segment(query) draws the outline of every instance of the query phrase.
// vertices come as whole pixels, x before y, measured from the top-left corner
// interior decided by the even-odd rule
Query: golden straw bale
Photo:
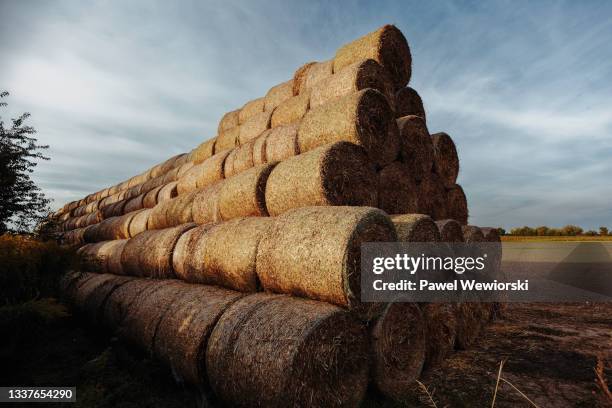
[[[265,160],[268,162],[282,161],[288,158],[299,154],[299,148],[297,140],[298,128],[297,124],[281,126],[271,129],[267,136],[265,147]]]
[[[253,166],[261,165],[267,162],[266,153],[267,137],[271,130],[268,130],[256,138],[253,142]]]
[[[306,114],[310,108],[310,92],[305,92],[295,96],[283,102],[272,112],[271,125],[272,128],[299,122]]]
[[[318,62],[308,62],[303,65],[296,70],[294,74],[293,81],[293,95],[299,95],[309,69]]]
[[[129,237],[132,238],[144,231],[148,230],[148,220],[150,215],[152,211],[151,209],[144,209],[136,212],[130,223],[129,228]]]
[[[208,223],[191,229],[182,234],[178,240],[172,255],[172,262],[175,275],[179,278],[185,281],[195,282],[197,280],[190,275],[193,269],[189,266],[199,261],[197,259],[193,259],[196,254],[197,248],[197,243],[201,237],[203,235],[216,224],[212,223]]]
[[[403,214],[401,215],[392,215],[391,218],[397,232],[398,240],[402,242],[440,242],[440,234],[436,225],[433,220],[429,216],[422,214]]]
[[[264,99],[264,111],[271,111],[275,109],[279,104],[293,96],[293,79],[287,81],[272,87],[267,93]]]
[[[199,190],[197,192],[194,198],[192,206],[192,211],[193,221],[199,225],[203,224],[219,222],[221,219],[219,212],[219,196],[223,182],[219,182]]]
[[[242,145],[254,139],[266,130],[270,128],[271,124],[272,111],[265,111],[255,115],[251,117],[245,122],[240,126],[240,131],[238,140],[238,144]]]
[[[224,175],[226,179],[234,175],[242,172],[254,166],[253,153],[255,142],[255,140],[251,140],[234,149],[227,157],[224,164]]]
[[[216,141],[214,144],[214,153],[218,153],[235,147],[239,144],[240,126],[236,126],[221,133],[216,137]]]
[[[253,216],[267,216],[265,197],[266,185],[268,177],[276,164],[264,164],[250,169],[225,180],[219,192],[218,204],[219,214],[223,220],[227,220],[235,218]]]
[[[221,134],[223,131],[228,130],[239,125],[239,115],[240,109],[231,111],[224,114],[218,125],[218,134]]]
[[[227,150],[222,152],[217,153],[203,162],[193,167],[187,172],[183,176],[179,181],[177,187],[178,194],[181,195],[209,185],[225,177],[224,168],[225,162],[231,151]]]
[[[124,214],[125,214],[144,208],[144,194],[141,194],[127,201],[126,205],[124,207]]]
[[[142,295],[147,296],[154,292],[158,286],[158,282],[148,279],[132,279],[116,289],[110,295],[103,306],[102,321],[105,326],[115,331],[121,327],[127,313],[131,308],[137,298]]]
[[[194,164],[199,164],[213,155],[215,151],[216,138],[212,138],[202,143],[192,152],[191,159]]]
[[[163,202],[171,199],[177,196],[178,194],[178,182],[172,182],[162,186],[157,195],[157,203]]]
[[[245,104],[242,108],[239,113],[239,124],[241,125],[245,123],[252,117],[265,111],[265,98],[261,97],[263,98],[258,98],[250,101]]]
[[[153,208],[157,203],[159,191],[163,188],[163,186],[159,186],[155,188],[146,193],[143,199],[143,208]]]

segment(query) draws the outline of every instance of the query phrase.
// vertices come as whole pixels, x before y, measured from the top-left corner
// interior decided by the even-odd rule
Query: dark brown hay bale
[[[158,282],[153,280],[145,279],[134,279],[120,286],[110,294],[103,306],[102,321],[105,326],[115,330],[119,328],[124,320],[126,315],[137,298],[142,295],[147,296],[151,294],[157,287]]]
[[[164,183],[164,178],[165,177],[161,176],[149,180],[142,185],[142,192],[148,192],[154,189],[163,185]]]
[[[464,225],[462,229],[464,240],[467,243],[485,242],[485,238],[483,233],[479,227],[471,225]]]
[[[377,320],[372,328],[370,340],[372,351],[372,371],[371,375],[373,383],[383,395],[398,400],[405,399],[415,387],[415,381],[419,378],[425,361],[426,335],[424,327],[426,323],[423,318],[420,308],[414,303],[389,303],[381,316]]]
[[[271,126],[272,128],[299,122],[306,114],[310,107],[310,94],[306,92],[299,95],[297,95],[281,103],[273,112],[271,120]]]
[[[163,202],[171,199],[177,196],[178,194],[178,182],[172,182],[162,186],[162,187],[159,191],[157,197],[157,203]]]
[[[487,308],[485,304],[473,302],[464,302],[462,303],[458,303],[455,308],[456,314],[456,347],[463,350],[467,349],[473,345],[479,337],[482,330],[490,316],[490,309]]]
[[[77,252],[79,258],[81,269],[93,272],[100,273],[104,273],[106,266],[106,259],[101,257],[100,254],[101,249],[105,244],[107,242],[100,242],[83,245]]]
[[[144,208],[144,194],[141,194],[129,200],[128,200],[124,208],[124,214],[126,214]]]
[[[152,209],[146,209],[138,212],[137,211],[129,225],[129,237],[132,238],[144,231],[148,230],[148,222]]]
[[[214,154],[216,148],[215,143],[216,145],[216,138],[212,138],[202,143],[192,152],[191,157],[191,161],[195,164],[203,163],[202,162],[210,157]]]
[[[293,96],[293,79],[287,81],[273,87],[268,91],[264,99],[264,111],[273,111],[279,104]]]
[[[434,149],[434,170],[439,176],[446,188],[450,188],[455,185],[459,172],[459,159],[455,145],[453,141],[449,135],[445,133],[436,133],[431,136]]]
[[[376,89],[386,96],[389,102],[393,101],[393,94],[392,85],[387,72],[375,61],[371,59],[366,59],[347,66],[338,72],[318,82],[310,91],[310,107],[313,108],[320,106],[335,98],[356,92],[368,88]]]
[[[198,224],[215,223],[221,221],[221,217],[219,213],[219,196],[223,182],[218,182],[198,191],[193,201],[192,210],[193,221]]]
[[[109,279],[105,279],[98,283],[86,293],[84,294],[82,302],[79,306],[86,316],[87,316],[89,325],[93,327],[100,327],[103,323],[104,304],[112,293],[114,291],[124,284],[136,278],[131,277],[117,276],[110,275]]]
[[[411,75],[411,56],[409,46],[405,38],[399,29],[392,25],[385,25],[377,30],[347,44],[338,49],[335,56],[333,68],[334,73],[338,72],[343,68],[358,61],[366,59],[372,59],[376,61],[389,72],[392,81],[396,89],[406,86],[410,79]]]
[[[205,363],[207,342],[214,327],[223,312],[234,302],[243,296],[241,293],[211,286],[197,285],[185,285],[176,301],[172,302],[160,322],[154,340],[154,354],[163,362],[170,366],[175,377],[192,384],[201,384],[207,382],[207,377]]]
[[[120,200],[120,201],[110,204],[104,207],[100,210],[104,219],[116,216],[119,216],[123,214],[124,206],[126,205],[127,201],[128,200]]]
[[[180,292],[184,289],[186,284],[175,280],[161,281],[155,283],[155,289],[146,292],[142,292],[133,301],[124,318],[119,331],[119,335],[129,343],[133,344],[142,348],[151,354],[154,350],[154,346],[155,336],[161,320],[171,305],[182,296]]]
[[[392,215],[390,216],[397,232],[398,241],[403,242],[440,242],[440,234],[436,225],[429,215],[419,214],[403,214],[401,215]]]
[[[460,223],[453,219],[446,219],[444,220],[436,221],[436,224],[440,233],[441,240],[442,242],[459,243],[464,242],[462,228]]]
[[[382,211],[368,207],[308,207],[293,210],[277,217],[275,223],[260,241],[256,265],[258,276],[264,289],[275,292],[286,293],[332,303],[346,307],[354,311],[362,318],[370,319],[382,310],[378,303],[360,303],[360,265],[361,242],[388,242],[398,240],[390,218]]]
[[[271,227],[275,220],[269,217],[252,217],[232,220],[225,223],[218,224],[210,228],[206,232],[196,234],[197,240],[192,243],[192,256],[187,259],[186,277],[188,281],[220,286],[244,292],[256,292],[259,286],[256,271],[256,260],[258,245],[263,236]]]
[[[276,164],[264,164],[250,169],[225,180],[220,189],[218,201],[219,214],[222,220],[228,220],[242,217],[255,216],[267,216],[266,203],[265,199],[266,183],[270,174]]]
[[[302,153],[323,145],[339,141],[347,141],[364,146],[371,161],[381,166],[392,162],[397,155],[397,151],[389,152],[388,138],[393,135],[388,130],[393,117],[393,113],[384,95],[374,89],[368,89],[334,99],[323,105],[310,110],[305,116],[300,124],[298,135],[299,148]]]
[[[125,274],[129,275],[167,279],[175,276],[173,271],[172,256],[176,243],[182,234],[196,225],[194,224],[185,224],[175,227],[161,230],[145,231],[130,239],[123,249],[121,260]]]
[[[239,114],[240,110],[238,108],[237,110],[231,111],[225,114],[220,121],[218,127],[218,134],[222,133],[223,131],[228,130],[234,127],[239,125]]]
[[[149,177],[152,178],[158,177],[163,175],[162,168],[163,163],[160,163],[149,170]],[[121,190],[125,189],[123,188],[120,183],[120,190]]]
[[[481,231],[486,242],[492,242],[497,243],[501,242],[500,236],[498,228],[488,227],[480,227]]]
[[[74,293],[74,303],[80,311],[85,311],[84,307],[87,299],[95,290],[106,282],[115,278],[114,275],[106,274],[94,274],[95,276],[85,281],[81,281],[76,287]]]
[[[334,144],[321,147],[288,159],[278,164],[271,174],[265,187],[265,202],[268,212],[273,216],[281,214],[293,208],[317,205],[336,205],[377,206],[376,174],[368,161],[363,148],[347,142],[339,142]]]
[[[160,229],[176,226],[182,224],[193,222],[193,215],[192,211],[193,201],[198,191],[193,191],[186,194],[180,195],[172,199],[159,204],[152,209],[147,226],[149,230]]]
[[[316,62],[308,62],[296,70],[294,74],[293,81],[293,95],[299,95],[301,87],[304,82],[309,69],[313,65],[318,63]]]
[[[240,126],[236,126],[236,127],[226,130],[218,135],[215,142],[214,147],[214,153],[218,153],[235,147],[239,144]]]
[[[446,193],[447,203],[447,211],[448,217],[457,220],[461,225],[466,225],[468,220],[468,206],[466,197],[464,191],[460,185],[456,184],[452,188],[448,189]]]
[[[399,90],[395,95],[395,106],[396,118],[412,115],[421,117],[426,122],[426,116],[422,100],[418,93],[412,87],[406,87]]]
[[[240,132],[238,142],[239,145],[242,145],[254,139],[266,130],[270,128],[271,124],[272,111],[266,111],[257,114],[251,117],[245,122],[240,126]]]
[[[418,212],[418,189],[415,181],[407,168],[403,163],[396,161],[386,166],[378,172],[378,207],[390,214],[409,214]]]
[[[195,279],[190,277],[190,265],[198,261],[193,259],[197,250],[197,243],[201,237],[203,235],[216,224],[212,223],[208,223],[191,229],[182,234],[178,240],[172,255],[173,268],[176,276],[185,281],[195,281]]]
[[[265,148],[265,160],[268,162],[282,161],[288,158],[299,154],[299,148],[297,140],[298,128],[297,124],[281,126],[271,129],[267,136]]]
[[[253,141],[253,165],[255,166],[263,164],[267,162],[266,153],[267,137],[270,131],[272,130],[268,130],[258,137]]]
[[[155,188],[146,193],[143,199],[143,207],[146,208],[153,208],[157,203],[158,195],[159,191],[163,188],[163,186],[159,186]]]
[[[226,179],[234,175],[242,172],[254,166],[253,157],[253,151],[255,140],[252,140],[234,149],[228,156],[225,161],[224,168],[224,175]]]
[[[130,200],[133,198],[134,198],[141,194],[140,193],[142,186],[143,185],[137,185],[128,189],[125,193],[125,194],[124,198],[129,201]]]
[[[78,271],[70,271],[60,282],[60,289],[61,289],[63,298],[68,302],[75,305],[76,294],[78,290],[79,286],[83,285],[89,280],[101,275],[94,273],[89,273]]]
[[[419,184],[418,203],[419,212],[430,215],[435,220],[440,220],[449,218],[447,202],[447,194],[441,181],[437,174],[433,173],[429,173]]]
[[[261,97],[263,98],[258,98],[250,101],[245,104],[242,108],[239,113],[239,124],[241,125],[245,123],[252,117],[260,113],[264,112],[265,108],[265,98]]]
[[[180,195],[184,194],[209,185],[225,177],[224,170],[224,165],[227,158],[231,151],[227,150],[222,152],[217,153],[213,156],[200,164],[196,165],[192,168],[179,180],[177,188],[179,196]]]
[[[359,406],[364,396],[367,385],[367,340],[364,328],[340,308],[324,303],[271,294],[255,294],[236,301],[222,315],[209,338],[206,356],[206,365],[212,389],[227,406],[305,407]]]
[[[423,119],[417,116],[407,116],[397,119],[397,123],[400,133],[400,142],[401,148],[400,155],[403,162],[407,164],[414,178],[419,181],[428,176],[431,172],[433,167],[434,153],[433,144],[428,130]]]
[[[430,303],[421,305],[423,314],[427,339],[426,346],[425,369],[430,369],[440,365],[444,360],[448,356],[453,352],[456,340],[457,330],[456,305],[451,303]]]

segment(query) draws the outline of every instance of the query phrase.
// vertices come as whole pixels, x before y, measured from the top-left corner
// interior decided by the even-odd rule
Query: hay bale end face
[[[464,242],[462,227],[460,223],[455,220],[451,219],[436,221],[436,224],[440,233],[441,242],[458,243]]]
[[[266,185],[269,176],[276,163],[257,166],[227,179],[224,182],[220,188],[218,202],[219,214],[222,220],[229,220],[235,218],[254,216],[267,216],[265,197]]]
[[[412,87],[406,87],[399,90],[395,95],[395,104],[396,118],[412,115],[421,117],[426,122],[426,115],[421,97],[419,95]]]
[[[191,265],[197,262],[198,260],[194,258],[196,254],[198,240],[211,228],[216,224],[211,223],[196,227],[187,231],[181,235],[174,249],[172,256],[172,263],[175,275],[182,280],[190,282],[196,282],[197,280],[191,276]]]
[[[429,214],[434,220],[449,219],[447,200],[448,202],[447,193],[438,175],[434,173],[429,173],[418,185],[419,190],[418,197],[418,208],[420,213]]]
[[[240,126],[237,126],[224,131],[217,136],[215,140],[214,149],[214,154],[218,153],[235,148],[239,144]]]
[[[129,238],[133,238],[140,233],[148,229],[148,220],[150,215],[152,211],[151,209],[147,209],[139,211],[135,214],[130,223],[129,228]]]
[[[423,119],[417,116],[407,116],[397,119],[397,124],[399,129],[400,135],[401,150],[400,155],[401,159],[409,168],[411,173],[416,180],[419,181],[425,178],[432,172],[434,157],[434,149],[431,137]]]
[[[409,214],[418,212],[418,189],[415,181],[407,168],[403,163],[397,161],[386,166],[378,172],[378,207],[390,214]]]
[[[346,142],[339,142],[331,145],[324,146],[288,159],[278,164],[271,173],[265,188],[265,199],[267,210],[273,216],[281,214],[293,208],[320,205],[335,205],[376,206],[378,201],[377,194],[376,175],[362,147]]]
[[[391,219],[397,232],[398,240],[402,242],[440,242],[440,234],[436,225],[433,220],[429,216],[422,214],[403,214],[401,215],[391,215]]]
[[[252,117],[265,111],[265,98],[261,97],[263,98],[258,98],[250,101],[245,104],[242,108],[239,113],[239,121],[240,125],[245,123]]]
[[[389,153],[389,138],[392,134],[389,129],[393,117],[393,113],[384,95],[374,89],[368,89],[334,99],[316,108],[311,109],[303,118],[298,131],[298,141],[300,152],[306,152],[323,145],[340,141],[347,141],[364,147],[371,161],[378,165],[383,166],[394,160],[397,155],[397,151]]]
[[[220,121],[218,127],[218,134],[220,134],[224,131],[235,127],[239,125],[239,115],[240,109],[232,111],[225,114]]]
[[[409,82],[411,75],[411,56],[409,47],[406,39],[399,29],[392,25],[385,25],[377,30],[347,44],[338,49],[335,56],[333,69],[335,73],[340,71],[343,68],[361,60],[368,59],[372,59],[376,61],[388,71],[393,82],[395,89],[399,89],[405,86]]]
[[[397,238],[392,222],[384,212],[370,207],[307,207],[290,211],[276,218],[275,222],[259,243],[256,264],[257,274],[264,289],[274,292],[291,294],[329,302],[351,309],[362,318],[368,320],[380,312],[380,305],[373,303],[361,303],[360,260],[361,242],[395,242]]]
[[[371,331],[372,379],[378,390],[386,396],[398,400],[402,400],[408,397],[415,386],[415,382],[419,377],[424,366],[426,351],[426,335],[425,328],[426,322],[419,307],[412,303],[390,303],[375,323]]]
[[[426,345],[426,353],[424,369],[429,370],[438,366],[453,352],[456,340],[457,330],[456,305],[452,303],[430,303],[421,305],[423,314],[427,340]]]
[[[482,231],[479,227],[471,225],[464,225],[462,229],[464,240],[467,244],[468,243],[486,242],[484,235]]]
[[[441,180],[446,188],[451,188],[455,185],[459,172],[459,159],[455,145],[453,141],[449,135],[445,133],[436,133],[431,136],[434,149],[434,170]]]
[[[341,309],[328,304],[278,295],[256,294],[241,299],[230,306],[220,318],[209,339],[206,356],[206,363],[212,388],[222,401],[229,406],[350,406],[359,406],[364,396],[367,385],[367,343],[364,328]]]
[[[299,154],[299,148],[297,139],[298,129],[298,125],[296,124],[290,125],[280,126],[273,129],[268,132],[265,147],[265,162],[274,162],[281,161]]]
[[[456,184],[451,188],[446,191],[447,203],[447,213],[448,217],[456,220],[463,225],[467,225],[468,219],[468,206],[466,197],[464,191],[460,185]]]

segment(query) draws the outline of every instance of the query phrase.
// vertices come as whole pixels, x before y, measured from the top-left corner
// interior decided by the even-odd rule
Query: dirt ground
[[[494,323],[484,332],[476,345],[469,350],[457,352],[441,367],[425,375],[422,381],[429,389],[434,403],[423,392],[421,398],[425,405],[429,400],[429,406],[446,407],[491,407],[500,362],[505,361],[501,376],[539,407],[612,407],[612,401],[603,382],[612,383],[612,304],[555,304],[533,303],[529,304],[512,304],[506,309],[504,319]],[[495,407],[529,407],[534,406],[515,389],[502,380],[497,391]]]

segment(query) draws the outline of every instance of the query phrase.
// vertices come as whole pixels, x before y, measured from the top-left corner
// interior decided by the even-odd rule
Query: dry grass
[[[567,241],[592,242],[608,241],[612,241],[612,235],[608,236],[517,236],[505,235],[501,237],[501,242],[542,242]]]

